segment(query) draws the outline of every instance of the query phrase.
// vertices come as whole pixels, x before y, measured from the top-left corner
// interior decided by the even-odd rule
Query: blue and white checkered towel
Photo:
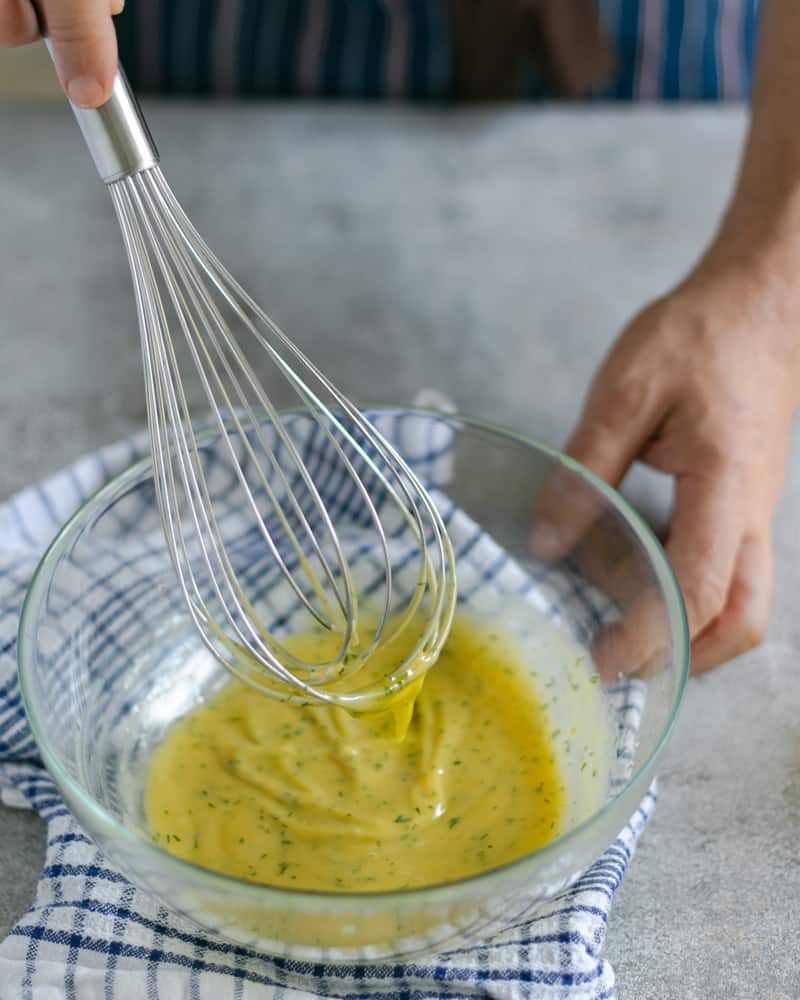
[[[265,1000],[269,998],[320,997],[353,1000],[372,998],[567,998],[571,1000],[598,1000],[615,996],[613,970],[600,956],[611,902],[656,802],[653,788],[614,843],[571,889],[532,916],[513,923],[489,941],[453,948],[431,958],[356,968],[297,962],[262,954],[198,933],[197,929],[134,887],[113,868],[69,813],[41,762],[23,713],[16,673],[16,629],[25,592],[36,565],[53,534],[80,503],[108,479],[147,452],[146,438],[140,436],[85,458],[45,482],[22,492],[0,506],[0,786],[5,804],[35,807],[47,824],[47,854],[34,902],[0,946],[0,1000],[140,1000]]]

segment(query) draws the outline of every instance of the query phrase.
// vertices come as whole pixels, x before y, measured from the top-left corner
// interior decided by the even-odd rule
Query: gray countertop
[[[643,110],[426,112],[305,106],[173,107],[153,106],[151,120],[170,182],[213,248],[272,314],[345,390],[362,398],[408,401],[422,385],[443,390],[466,412],[508,424],[557,445],[570,427],[592,371],[626,317],[681,276],[710,236],[731,184],[745,125],[740,110]],[[800,949],[797,933],[800,868],[796,844],[800,820],[800,617],[797,613],[800,477],[797,449],[776,528],[778,594],[768,643],[727,668],[691,683],[676,731],[662,763],[660,803],[613,908],[605,952],[617,968],[620,996],[626,998],[796,1000],[800,993]],[[0,109],[0,380],[0,498],[81,454],[141,426],[144,416],[136,322],[124,256],[111,207],[65,108]],[[6,930],[30,899],[44,844],[38,819],[0,807],[0,931]],[[653,516],[664,516],[669,486],[657,476],[635,472],[626,489]]]

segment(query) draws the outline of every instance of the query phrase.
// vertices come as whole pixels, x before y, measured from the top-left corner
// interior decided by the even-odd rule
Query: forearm
[[[763,0],[750,129],[735,192],[723,224],[722,233],[729,239],[753,243],[760,248],[774,248],[800,257],[800,58],[800,4],[795,0]]]
[[[749,133],[734,192],[713,242],[683,284],[681,300],[702,311],[710,294],[722,309],[728,298],[747,319],[747,324],[761,351],[767,351],[789,376],[795,401],[800,400],[800,199],[800,59],[800,2],[796,0],[764,0]],[[736,329],[733,315],[728,323],[714,326],[714,339],[727,339],[726,329]]]

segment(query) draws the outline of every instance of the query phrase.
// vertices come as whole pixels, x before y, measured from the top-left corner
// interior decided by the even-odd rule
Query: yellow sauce
[[[154,840],[170,852],[208,868],[251,881],[300,889],[336,891],[377,891],[429,885],[455,880],[508,862],[554,839],[565,811],[565,794],[547,716],[534,688],[529,667],[511,639],[458,615],[437,664],[425,677],[404,736],[398,740],[396,711],[355,717],[338,708],[292,705],[261,695],[239,681],[229,682],[213,699],[176,723],[153,754],[145,792],[146,813]],[[292,651],[305,656],[338,637],[318,634],[292,637]],[[396,650],[379,650],[374,658],[387,657],[386,670],[398,662]]]

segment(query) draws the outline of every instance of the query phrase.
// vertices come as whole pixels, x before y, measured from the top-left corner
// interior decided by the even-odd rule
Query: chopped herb
[[[449,829],[453,829],[458,823],[461,818],[456,816],[451,818],[448,822]]]

